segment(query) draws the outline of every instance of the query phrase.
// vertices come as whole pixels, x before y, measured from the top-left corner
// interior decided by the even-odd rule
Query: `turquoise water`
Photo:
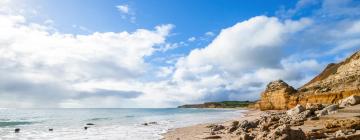
[[[182,127],[202,123],[223,121],[241,116],[243,110],[202,109],[186,109],[170,108],[168,109],[0,109],[0,140],[25,139],[50,139],[54,140],[73,139],[116,140],[121,139],[138,140],[136,139],[161,139],[161,134],[172,128]],[[88,126],[90,129],[83,130],[87,123],[92,123],[96,125]],[[147,126],[141,125],[147,122],[157,122],[157,124],[152,124]],[[19,128],[21,129],[20,133],[14,133],[14,128]],[[53,128],[52,132],[47,130]]]

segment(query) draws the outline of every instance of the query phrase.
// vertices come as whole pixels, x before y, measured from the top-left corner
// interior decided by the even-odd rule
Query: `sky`
[[[270,0],[266,1],[258,0],[210,0],[117,0],[111,1],[89,0],[0,0],[0,108],[161,108],[174,107],[184,104],[231,100],[258,100],[261,93],[270,81],[281,79],[297,88],[304,84],[324,69],[327,64],[339,62],[360,49],[360,1],[352,0]]]

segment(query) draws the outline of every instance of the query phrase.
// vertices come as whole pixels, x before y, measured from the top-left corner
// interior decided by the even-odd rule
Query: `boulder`
[[[248,129],[257,127],[258,124],[256,123],[259,121],[254,120],[256,121],[249,121],[245,120],[243,121],[239,124],[239,128],[240,128],[245,131],[249,130]]]
[[[305,108],[301,105],[298,104],[298,105],[291,109],[286,112],[287,115],[292,116],[299,114],[304,111],[305,111]]]
[[[335,137],[342,137],[346,135],[343,131],[344,130],[339,130],[335,132]]]
[[[345,107],[355,105],[360,103],[360,96],[353,95],[351,96],[350,96],[344,99],[339,101],[339,107]]]
[[[333,105],[330,105],[319,111],[314,112],[316,113],[318,117],[334,113],[337,111],[338,107],[339,106],[335,104],[331,104]]]
[[[310,110],[306,110],[296,115],[294,115],[290,118],[292,118],[292,120],[299,121],[305,121],[309,116],[310,118],[311,112]]]
[[[218,131],[226,128],[222,125],[215,125],[210,129],[213,131]]]
[[[239,121],[233,121],[231,126],[230,127],[228,131],[228,133],[231,133],[238,129]]]
[[[314,112],[320,110],[324,108],[322,104],[317,104],[307,103],[305,107],[306,110],[311,110],[309,111]]]
[[[286,140],[306,140],[306,136],[304,132],[301,130],[300,129],[298,130],[291,129],[289,125],[285,125],[285,124],[278,127],[274,130],[270,132],[266,139]]]
[[[253,139],[249,134],[243,133],[245,134],[241,134],[239,138],[239,140],[253,140]]]

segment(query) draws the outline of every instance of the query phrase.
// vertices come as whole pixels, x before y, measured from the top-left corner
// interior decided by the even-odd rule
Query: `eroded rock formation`
[[[336,103],[340,100],[344,98],[348,97],[352,95],[360,95],[360,51],[355,53],[351,56],[345,60],[339,63],[335,64],[333,63],[328,65],[320,74],[300,88],[295,89],[290,86],[283,81],[279,80],[269,83],[265,91],[261,95],[261,99],[257,105],[261,110],[278,109],[288,109],[293,107],[298,104],[305,105],[308,103],[314,103],[331,104]]]

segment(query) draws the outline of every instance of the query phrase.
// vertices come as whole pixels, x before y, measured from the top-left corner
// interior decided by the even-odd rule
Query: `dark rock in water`
[[[145,123],[141,124],[145,126],[159,124],[156,122],[147,122],[149,123]]]
[[[85,130],[87,130],[89,128],[85,126],[84,129]]]
[[[90,123],[85,124],[88,125],[94,125],[96,124]]]
[[[159,124],[156,122],[149,122],[149,124]]]
[[[16,128],[14,132],[17,133],[21,132],[20,131],[20,128]]]
[[[53,131],[52,127],[51,129],[50,127],[49,131]]]

